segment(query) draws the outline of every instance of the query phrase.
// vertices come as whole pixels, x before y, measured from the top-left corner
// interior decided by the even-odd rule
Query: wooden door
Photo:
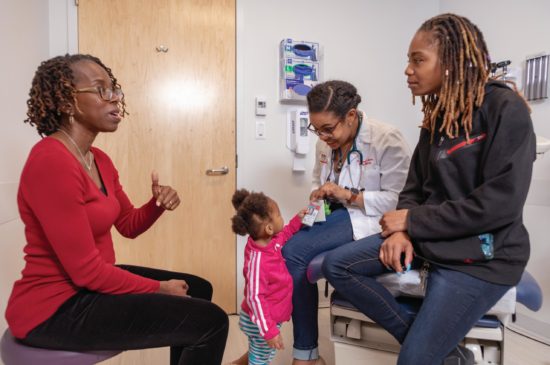
[[[111,69],[123,88],[129,116],[124,119],[116,133],[99,136],[96,144],[110,155],[118,169],[123,188],[137,207],[151,198],[151,170],[159,171],[160,183],[170,185],[178,191],[182,202],[175,212],[166,212],[150,230],[133,241],[115,235],[117,262],[134,264],[192,273],[210,280],[214,288],[213,301],[230,313],[236,312],[236,241],[229,225],[233,210],[230,201],[235,185],[235,0],[80,0],[78,9],[79,51],[97,56]],[[229,169],[227,175],[206,175],[206,169],[216,169],[225,166]]]

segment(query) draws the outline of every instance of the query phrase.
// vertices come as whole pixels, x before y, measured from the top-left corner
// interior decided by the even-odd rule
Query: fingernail
[[[406,272],[409,272],[411,269],[411,264],[410,263],[406,265]]]
[[[397,275],[400,276],[402,275],[402,272],[396,272]]]
[[[157,201],[156,204],[156,206],[160,206],[161,205],[160,201]]]

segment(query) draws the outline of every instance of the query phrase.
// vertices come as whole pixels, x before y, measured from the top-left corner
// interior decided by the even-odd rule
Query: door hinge
[[[79,4],[79,0],[74,0],[75,7],[76,5],[78,8]]]
[[[238,168],[238,156],[236,153],[235,158],[235,168]]]

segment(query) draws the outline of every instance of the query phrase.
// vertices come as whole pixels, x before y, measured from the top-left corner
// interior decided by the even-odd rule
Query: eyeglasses
[[[115,98],[121,100],[125,97],[120,87],[115,89],[109,88],[105,88],[98,86],[96,87],[92,87],[77,89],[76,92],[79,93],[94,93],[99,94],[102,100],[110,102],[114,100]]]
[[[344,118],[341,118],[335,125],[327,127],[324,127],[320,129],[315,129],[311,123],[308,125],[307,129],[313,133],[320,137],[327,137],[332,136],[334,131],[338,126],[340,123],[344,121]]]

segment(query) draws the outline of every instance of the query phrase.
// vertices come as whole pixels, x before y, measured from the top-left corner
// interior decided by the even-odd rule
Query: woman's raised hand
[[[159,178],[158,174],[155,170],[151,175],[152,181],[152,192],[153,196],[156,200],[156,205],[161,206],[167,210],[174,210],[180,204],[180,200],[177,193],[174,189],[169,186],[159,184]]]

